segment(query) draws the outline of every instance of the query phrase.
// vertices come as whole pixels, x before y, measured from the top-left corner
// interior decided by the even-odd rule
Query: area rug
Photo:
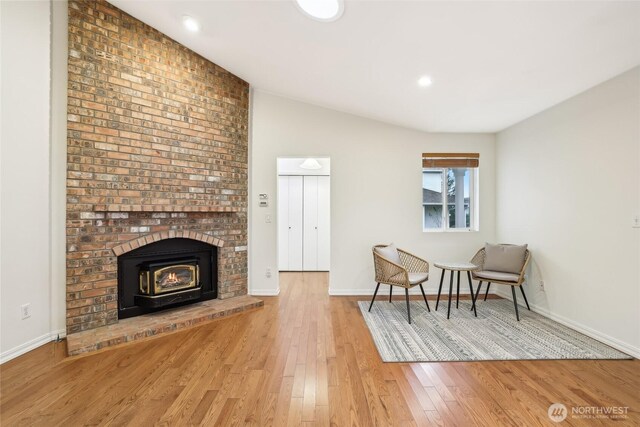
[[[447,314],[446,299],[435,312],[435,304],[430,301],[432,312],[428,312],[423,301],[411,301],[412,325],[407,324],[406,301],[375,301],[371,313],[367,311],[371,301],[357,301],[382,360],[388,362],[470,361],[491,360],[596,359],[632,359],[632,357],[541,315],[520,307],[520,322],[516,322],[513,303],[502,298],[479,302],[477,306],[477,318],[472,314],[470,301],[461,300],[458,310],[452,302],[450,319],[445,318]]]

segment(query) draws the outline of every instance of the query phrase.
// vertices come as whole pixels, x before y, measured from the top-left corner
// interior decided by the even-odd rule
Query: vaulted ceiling
[[[445,132],[496,132],[640,64],[640,2],[525,1],[345,1],[344,15],[335,22],[325,23],[312,20],[300,12],[293,0],[271,1],[164,1],[110,0],[113,4],[171,37],[249,82],[254,88],[314,104],[416,129]],[[188,32],[181,23],[184,14],[196,18],[202,29],[196,33]],[[421,75],[429,75],[434,83],[428,88],[420,88],[416,82]]]

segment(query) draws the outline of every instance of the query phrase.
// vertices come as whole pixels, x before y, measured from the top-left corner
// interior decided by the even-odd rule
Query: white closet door
[[[330,176],[318,176],[317,195],[317,271],[330,271]]]
[[[278,179],[279,190],[278,188],[278,224],[279,228],[278,232],[279,246],[278,252],[279,262],[279,271],[302,271],[303,207],[303,181],[301,176],[280,176]]]
[[[288,271],[299,271],[303,270],[303,181],[303,176],[289,176],[289,231],[289,262]]]
[[[318,271],[318,176],[304,176],[304,230],[303,253],[303,267],[304,271]]]
[[[289,176],[278,176],[278,209],[277,213],[278,217],[278,271],[285,271],[289,270]]]

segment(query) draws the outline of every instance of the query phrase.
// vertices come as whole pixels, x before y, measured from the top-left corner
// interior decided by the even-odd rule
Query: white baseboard
[[[552,313],[551,311],[536,304],[529,303],[531,310],[539,314],[549,318],[561,324],[599,341],[636,358],[640,358],[640,348],[628,344],[606,334],[600,332],[580,323],[567,318],[563,316]],[[512,301],[512,296],[507,292],[497,292],[495,293],[505,299]],[[523,307],[526,311],[526,305],[522,305],[519,300],[518,305]]]
[[[251,290],[248,295],[257,296],[276,296],[280,294],[280,288],[275,289],[277,290]]]
[[[66,330],[59,330],[48,333],[15,347],[0,354],[0,364],[4,363],[39,347],[52,341],[66,336]]]

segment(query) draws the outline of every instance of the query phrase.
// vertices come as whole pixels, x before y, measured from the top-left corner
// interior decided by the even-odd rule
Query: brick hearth
[[[178,237],[196,238],[218,246],[218,299],[223,300],[247,294],[247,177],[249,84],[105,1],[71,0],[69,6],[67,229],[67,331],[70,343],[80,340],[79,332],[117,323],[117,255],[159,239]],[[191,322],[204,317],[200,312]]]
[[[113,346],[160,335],[199,325],[206,322],[249,310],[255,308],[263,306],[263,301],[253,297],[247,295],[225,300],[212,300],[201,302],[187,306],[163,311],[122,320],[115,324],[93,329],[67,336],[67,350],[69,355],[76,355],[94,351]]]

